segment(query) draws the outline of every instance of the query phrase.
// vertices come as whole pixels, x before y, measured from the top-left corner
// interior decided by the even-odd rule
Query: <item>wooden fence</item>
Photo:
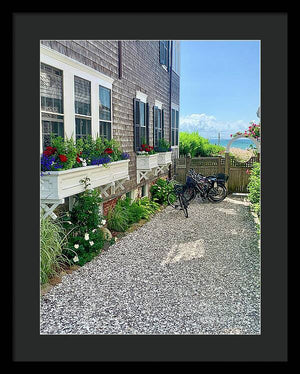
[[[174,167],[174,171],[177,180],[181,183],[185,183],[188,170],[191,168],[200,173],[206,176],[221,173],[225,173],[225,158],[221,156],[216,157],[199,157],[195,158],[181,157],[175,160]],[[246,162],[237,162],[231,156],[230,158],[228,172],[229,177],[227,186],[229,193],[237,192],[244,193],[248,192],[247,187],[249,180],[249,175],[246,171],[251,169],[254,163],[259,161],[259,157],[252,157]]]

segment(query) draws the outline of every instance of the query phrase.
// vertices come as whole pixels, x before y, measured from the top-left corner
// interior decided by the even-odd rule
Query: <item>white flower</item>
[[[101,224],[104,225],[106,224],[106,220],[105,219],[101,221]]]
[[[78,262],[79,260],[78,256],[75,256],[73,259],[74,262]]]
[[[94,244],[94,242],[93,241],[89,241],[89,243],[92,247]]]
[[[96,232],[96,229],[93,229],[92,231],[93,233]]]
[[[87,233],[85,233],[85,238],[84,236],[85,240],[89,240],[89,234]]]
[[[79,244],[75,244],[74,247],[76,249],[80,248],[79,247]]]
[[[82,165],[83,167],[88,165],[87,164],[87,163],[85,159],[82,160]]]

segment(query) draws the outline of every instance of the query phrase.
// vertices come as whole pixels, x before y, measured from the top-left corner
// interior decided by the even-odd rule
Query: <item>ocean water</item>
[[[255,146],[254,142],[248,139],[245,139],[241,138],[243,139],[238,139],[234,141],[231,145],[232,148],[235,148],[246,149],[251,145]],[[219,145],[225,147],[226,147],[231,138],[229,139],[220,139],[220,141]],[[213,138],[211,139],[207,139],[209,140],[211,144],[215,144],[218,145],[218,140],[217,138]]]

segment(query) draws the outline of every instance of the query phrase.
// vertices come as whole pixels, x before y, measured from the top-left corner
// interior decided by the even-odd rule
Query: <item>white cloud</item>
[[[222,138],[229,138],[231,133],[232,134],[238,131],[244,132],[249,127],[249,123],[243,120],[239,120],[232,122],[224,121],[220,121],[216,119],[213,115],[208,115],[204,113],[199,114],[193,114],[181,117],[180,118],[180,131],[191,132],[198,132],[200,136],[207,138],[217,138],[220,131]]]

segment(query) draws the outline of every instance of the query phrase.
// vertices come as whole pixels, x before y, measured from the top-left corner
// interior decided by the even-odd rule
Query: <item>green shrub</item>
[[[161,205],[165,205],[168,204],[167,197],[169,192],[174,190],[172,184],[170,184],[165,180],[161,178],[159,178],[156,182],[156,183],[151,186],[150,191],[151,195],[151,199],[155,202]]]
[[[59,272],[62,266],[69,263],[67,257],[63,253],[64,248],[67,243],[66,237],[66,233],[59,221],[54,221],[49,217],[41,218],[40,225],[40,280],[42,285],[47,282],[51,276],[53,276]]]
[[[160,205],[155,202],[150,200],[146,197],[131,202],[130,198],[119,199],[114,208],[109,211],[107,217],[107,225],[109,229],[119,232],[123,232],[127,230],[131,225],[138,222],[142,219],[149,219],[154,212],[160,208]]]
[[[107,227],[111,230],[113,230],[119,232],[123,232],[127,230],[129,226],[127,221],[128,217],[128,216],[125,211],[122,207],[115,205],[114,209],[110,209],[107,215]]]
[[[185,155],[189,154],[193,157],[205,157],[214,156],[225,150],[225,147],[220,146],[211,144],[208,139],[202,137],[196,132],[190,133],[184,132],[180,132],[179,137],[179,149],[180,155]]]
[[[154,201],[149,199],[148,197],[144,197],[138,200],[137,199],[137,204],[143,208],[143,214],[142,218],[148,220],[156,211],[160,209],[160,205]]]
[[[82,266],[100,253],[104,245],[105,241],[103,232],[100,229],[103,224],[103,218],[99,212],[99,205],[102,200],[99,192],[96,188],[92,190],[87,190],[76,196],[74,205],[72,211],[61,217],[64,227],[69,230],[68,235],[68,245],[65,251],[66,256],[74,263]]]
[[[252,169],[250,174],[248,186],[249,196],[249,201],[251,202],[253,210],[260,216],[260,186],[261,188],[260,179],[260,163],[255,163]]]

